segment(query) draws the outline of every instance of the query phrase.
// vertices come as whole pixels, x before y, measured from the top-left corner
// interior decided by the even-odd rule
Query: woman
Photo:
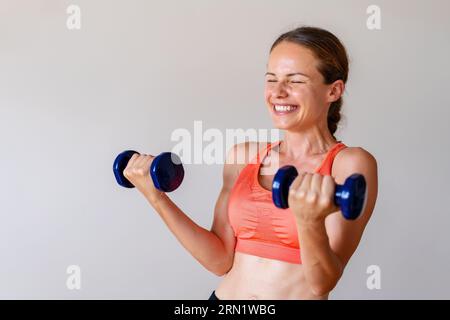
[[[333,136],[340,118],[342,98],[348,74],[348,61],[345,48],[333,34],[322,29],[310,27],[301,27],[281,35],[272,46],[267,67],[265,91],[265,100],[274,125],[285,132],[284,139],[271,144],[252,142],[238,144],[229,150],[223,172],[223,186],[216,204],[211,231],[197,225],[163,193],[154,188],[148,173],[153,156],[142,154],[133,156],[124,172],[125,176],[142,192],[183,246],[207,269],[219,276],[224,276],[218,288],[212,292],[210,299],[327,299],[330,291],[335,287],[358,244],[375,205],[377,194],[377,164],[375,158],[361,147],[348,147]],[[363,174],[367,183],[367,201],[361,216],[355,221],[346,221],[332,201],[335,184],[341,184],[353,173]],[[269,170],[270,174],[262,174],[276,164],[277,168],[287,164],[295,166],[300,173],[291,186],[288,200],[290,208],[285,210],[276,208],[272,202],[270,189],[275,170]],[[235,159],[244,159],[248,162],[240,163]]]

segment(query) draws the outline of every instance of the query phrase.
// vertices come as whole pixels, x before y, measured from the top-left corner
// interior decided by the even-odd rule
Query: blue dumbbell
[[[169,152],[163,152],[154,158],[150,167],[150,175],[156,188],[164,192],[170,192],[178,188],[184,177],[184,170],[180,159],[176,154]],[[128,188],[134,188],[134,186],[123,174],[123,172],[134,153],[140,154],[137,152],[130,149],[119,154],[116,158],[113,165],[113,171],[117,182],[120,186]]]
[[[340,209],[345,219],[352,220],[356,219],[361,213],[365,205],[366,193],[366,182],[364,176],[360,174],[353,174],[345,180],[344,185],[336,185],[336,188],[334,196],[334,202]],[[278,170],[274,177],[272,185],[272,198],[276,207],[284,209],[288,208],[288,195],[290,186],[298,175],[297,169],[293,166],[287,165]]]

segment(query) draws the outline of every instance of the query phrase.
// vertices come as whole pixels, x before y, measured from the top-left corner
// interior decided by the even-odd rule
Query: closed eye
[[[300,81],[290,81],[290,83],[302,83],[302,84],[306,82]],[[267,80],[267,82],[277,82],[277,80]]]

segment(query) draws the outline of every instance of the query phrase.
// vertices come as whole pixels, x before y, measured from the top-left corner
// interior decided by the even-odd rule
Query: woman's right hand
[[[130,159],[126,167],[123,172],[124,176],[149,200],[152,204],[156,204],[161,197],[164,193],[156,188],[150,175],[150,167],[155,157],[151,155],[141,154],[135,153]]]

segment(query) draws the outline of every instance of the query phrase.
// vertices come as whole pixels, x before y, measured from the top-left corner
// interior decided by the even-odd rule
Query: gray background
[[[377,158],[379,167],[379,196],[375,211],[359,247],[332,295],[332,299],[450,298],[449,215],[448,203],[450,114],[449,108],[450,6],[449,1],[344,1],[256,0],[186,1],[0,0],[0,129],[2,177],[0,187],[0,298],[123,299],[206,299],[221,279],[207,271],[184,250],[156,213],[136,190],[125,190],[116,185],[112,172],[112,162],[117,153],[128,148],[154,154],[173,148],[170,134],[179,127],[193,131],[193,120],[202,120],[204,129],[272,128],[263,97],[264,74],[270,45],[280,33],[304,24],[325,28],[336,34],[347,47],[351,61],[350,76],[345,95],[344,120],[337,136],[348,145],[364,147]],[[221,185],[221,165],[187,165],[184,184],[171,197],[197,223],[208,229],[211,225],[214,205]],[[70,291],[66,286],[66,268],[74,263],[82,269],[82,289]],[[372,31],[366,28],[367,8],[371,4],[380,5],[382,17],[382,30]],[[69,31],[66,26],[68,4],[80,5],[82,30]],[[381,290],[368,290],[366,268],[373,264],[381,267]]]

